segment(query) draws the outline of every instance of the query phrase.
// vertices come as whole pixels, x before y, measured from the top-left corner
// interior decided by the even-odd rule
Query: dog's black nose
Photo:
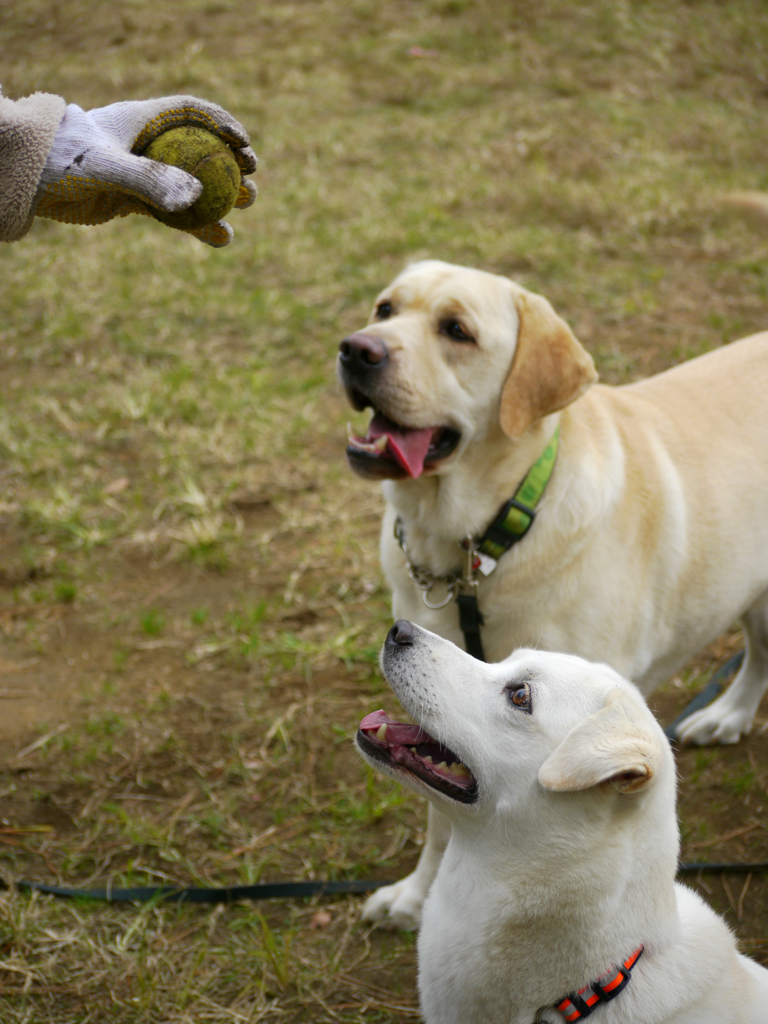
[[[414,643],[415,633],[413,624],[408,620],[398,620],[391,628],[385,641],[389,645],[398,644],[396,645],[406,646]]]
[[[351,372],[368,371],[374,369],[381,369],[388,358],[388,352],[384,341],[375,335],[358,332],[344,339],[340,345],[340,363],[347,370]]]

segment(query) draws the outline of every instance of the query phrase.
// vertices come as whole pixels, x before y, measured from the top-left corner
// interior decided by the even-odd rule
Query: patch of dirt
[[[117,557],[104,553],[102,572],[114,581],[114,591],[108,585],[72,604],[33,604],[0,608],[0,698],[3,713],[0,722],[0,756],[8,757],[46,731],[61,728],[63,723],[78,724],[89,711],[98,710],[98,694],[109,680],[121,680],[135,692],[162,685],[177,693],[194,674],[186,657],[195,640],[191,629],[161,629],[162,636],[141,632],[141,615],[154,609],[158,622],[176,624],[189,618],[196,608],[215,606],[223,612],[234,607],[246,591],[250,601],[255,593],[267,598],[274,592],[271,586],[254,587],[246,567],[242,572],[212,573],[181,571],[175,565],[157,565],[136,557]]]

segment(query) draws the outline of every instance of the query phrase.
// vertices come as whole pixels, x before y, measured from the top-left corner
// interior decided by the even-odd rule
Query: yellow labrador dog
[[[764,230],[768,229],[768,193],[753,191],[730,193],[722,198],[722,204],[738,212],[753,225]]]
[[[738,953],[734,939],[723,921],[691,890],[675,882],[679,844],[675,808],[675,767],[670,745],[637,689],[611,668],[567,655],[520,649],[500,664],[485,665],[442,638],[401,620],[390,631],[380,659],[385,676],[416,725],[397,723],[378,710],[361,721],[356,746],[371,765],[426,796],[449,816],[454,831],[425,904],[419,943],[419,994],[426,1024],[559,1024],[584,1020],[595,1009],[602,1024],[763,1024],[768,1018],[768,971]]]
[[[359,475],[382,480],[386,504],[381,543],[382,566],[393,594],[394,618],[407,618],[456,643],[465,644],[457,598],[475,600],[481,641],[487,661],[500,661],[518,646],[565,652],[608,663],[647,694],[740,617],[744,627],[748,652],[733,685],[712,706],[688,718],[677,734],[686,743],[733,743],[749,730],[768,681],[768,332],[735,342],[650,379],[622,387],[598,386],[592,359],[545,299],[500,276],[434,261],[412,264],[377,298],[370,324],[341,343],[337,369],[352,406],[374,410],[366,437],[350,436],[346,458]],[[432,824],[417,872],[371,897],[365,916],[394,926],[414,927],[450,830],[446,822],[439,836]],[[529,527],[508,549],[486,542],[503,509]]]

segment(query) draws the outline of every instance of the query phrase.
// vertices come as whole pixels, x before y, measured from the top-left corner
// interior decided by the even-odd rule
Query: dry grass
[[[236,242],[219,252],[139,218],[87,230],[40,221],[25,242],[0,250],[0,642],[0,871],[8,882],[27,876],[77,885],[161,881],[224,885],[283,878],[400,876],[417,858],[423,808],[361,767],[349,742],[359,717],[388,700],[374,664],[390,615],[377,564],[378,493],[349,474],[343,462],[346,410],[332,371],[338,340],[363,322],[375,293],[411,257],[437,256],[509,274],[547,295],[593,352],[604,379],[621,383],[765,326],[768,273],[766,238],[722,210],[721,194],[767,187],[768,30],[759,0],[687,4],[486,0],[238,2],[231,0],[132,0],[119,6],[75,0],[9,0],[2,9],[3,89],[11,97],[46,88],[85,106],[186,90],[219,101],[249,125],[260,160],[258,204],[232,216]],[[358,924],[356,900],[245,905],[216,910],[96,907],[0,895],[0,990],[4,1023],[247,1021],[408,1021],[416,1018],[414,938],[368,932]],[[682,831],[690,857],[767,859],[765,734],[732,750],[687,752],[680,757]],[[729,878],[704,881],[750,951],[766,960],[766,884]],[[669,720],[708,668],[739,642],[735,633],[713,647],[655,701]]]

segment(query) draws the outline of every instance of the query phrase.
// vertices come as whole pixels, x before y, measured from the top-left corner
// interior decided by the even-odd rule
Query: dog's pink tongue
[[[382,709],[369,714],[360,722],[359,729],[363,731],[377,732],[382,725],[386,725],[386,740],[388,744],[409,746],[421,743],[432,739],[418,725],[396,722],[388,717]]]
[[[434,428],[412,429],[400,427],[382,415],[377,413],[371,421],[367,439],[372,441],[383,436],[387,437],[388,449],[397,462],[407,471],[410,477],[417,478],[423,471],[424,463],[434,432]]]

